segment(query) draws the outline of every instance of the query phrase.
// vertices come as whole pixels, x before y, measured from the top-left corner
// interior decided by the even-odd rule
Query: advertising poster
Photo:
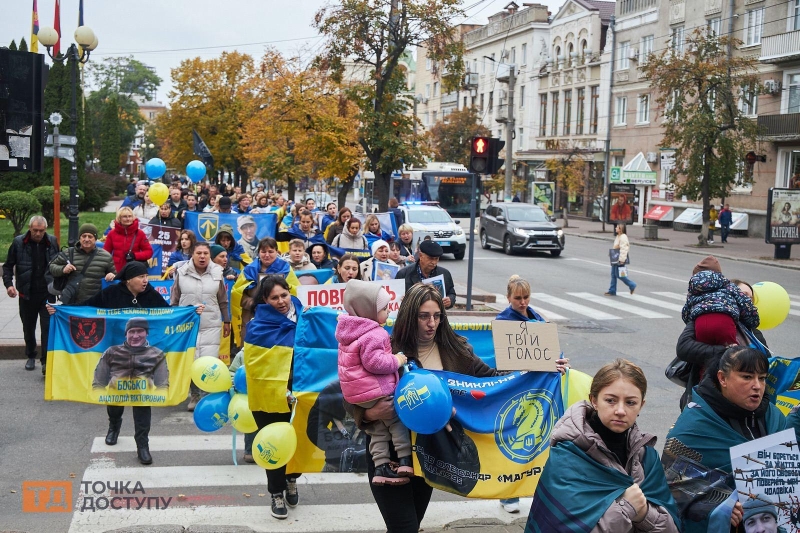
[[[554,202],[554,196],[555,182],[534,182],[531,184],[533,203],[543,209],[549,216],[553,216]]]
[[[769,192],[768,203],[766,242],[772,244],[800,244],[800,189],[785,189],[771,188]]]
[[[607,203],[610,207],[609,209],[607,222],[613,224],[632,224],[634,217],[634,204],[635,200],[636,186],[631,184],[620,184],[610,183],[607,199]]]

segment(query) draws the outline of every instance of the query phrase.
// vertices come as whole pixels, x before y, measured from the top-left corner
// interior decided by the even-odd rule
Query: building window
[[[525,99],[525,87],[524,85],[520,87],[520,98],[519,107],[522,108],[524,107]]]
[[[640,42],[640,51],[639,56],[640,60],[640,64],[643,65],[647,63],[649,55],[653,52],[654,39],[654,35],[643,36]]]
[[[431,86],[430,84],[426,84],[425,87],[425,98],[430,98],[431,96]]]
[[[748,116],[752,116],[757,115],[757,108],[758,96],[753,86],[747,86],[743,87],[739,104],[739,108],[742,114]]]
[[[437,111],[432,111],[432,122],[435,124],[437,121]]]
[[[800,175],[800,151],[794,150],[787,154],[787,167],[785,175],[785,182],[782,187],[791,187],[792,182],[794,181],[794,177]]]
[[[154,111],[150,111],[149,114],[149,119],[152,120],[155,118],[156,114]]]
[[[564,122],[563,135],[571,135],[572,105],[572,90],[564,90]]]
[[[489,96],[488,105],[489,113],[493,113],[493,91],[491,91],[490,93],[489,91]]]
[[[482,112],[484,108],[484,93],[481,93],[480,96],[479,103],[479,107],[481,111]]]
[[[518,137],[518,147],[521,151],[525,149],[525,143],[524,130],[523,128],[519,128]]]
[[[473,59],[472,64],[472,72],[477,73],[478,73],[478,63],[477,59]]]
[[[613,162],[612,166],[615,167],[623,167],[624,165],[624,156],[619,155],[615,155],[613,158]]]
[[[432,62],[431,59],[426,57],[425,65],[425,69],[429,71],[430,71],[432,66]]]
[[[707,23],[707,27],[709,35],[716,36],[720,36],[721,28],[721,18],[717,17],[716,18],[708,19]]]
[[[792,7],[791,5],[792,12],[790,16],[792,23],[792,30],[800,30],[800,0],[794,0]]]
[[[423,124],[426,128],[427,127],[430,125],[429,118],[429,113],[427,112],[426,111],[423,115]]]
[[[584,133],[584,123],[585,115],[584,117],[585,94],[585,88],[578,88],[577,91],[576,114],[576,134],[581,135]]]
[[[558,136],[559,105],[559,93],[554,91],[551,95],[552,104],[551,125],[551,136]]]
[[[589,134],[596,134],[598,131],[599,107],[599,86],[594,86],[590,88],[590,117]]]
[[[618,62],[618,66],[617,70],[621,70],[620,71],[629,69],[630,64],[629,63],[630,41],[625,41],[620,43],[618,52],[619,54]]]
[[[433,96],[434,98],[438,96],[439,96],[439,86],[438,82],[434,82],[433,85]]]
[[[527,63],[527,43],[523,43],[521,46],[521,62],[523,66]],[[796,1],[800,2],[800,0]]]
[[[645,124],[650,122],[649,103],[649,94],[638,95],[637,104],[637,124]]]
[[[763,24],[764,8],[755,9],[746,11],[745,15],[744,30],[744,37],[743,41],[745,46],[756,45],[760,44]]]
[[[464,96],[463,98],[463,102],[462,109],[467,108],[468,104],[468,100],[467,96]]]
[[[486,70],[486,62],[487,62],[486,58],[482,58],[481,63],[481,73],[484,74],[485,74]]]
[[[615,125],[626,125],[627,105],[627,97],[616,97],[616,106]]]
[[[516,51],[515,47],[512,47],[510,51],[510,55],[509,56],[511,65],[512,64],[516,63]]]
[[[788,106],[787,113],[796,113],[800,112],[800,74],[792,74],[788,76]]]
[[[543,137],[546,136],[546,128],[547,106],[547,94],[540,94],[540,125],[539,136]]]
[[[685,29],[683,26],[672,28],[671,37],[671,46],[673,54],[678,55],[683,55],[685,46]]]

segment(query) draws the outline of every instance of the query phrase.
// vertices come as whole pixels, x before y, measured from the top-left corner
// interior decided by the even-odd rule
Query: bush
[[[42,206],[41,210],[42,214],[48,221],[49,225],[53,225],[55,220],[54,213],[54,201],[53,203],[54,190],[54,186],[41,186],[32,190],[30,194],[36,198]],[[69,205],[70,193],[68,186],[60,186],[60,212],[67,214]],[[83,192],[79,190],[79,197],[83,199]]]
[[[81,204],[81,210],[89,210],[100,211],[114,195],[114,186],[113,177],[107,174],[95,172],[87,172],[85,180],[85,184],[86,194]]]
[[[124,176],[114,175],[107,175],[113,184],[114,196],[127,196],[127,192],[126,192],[129,182],[128,178]]]
[[[14,237],[21,235],[24,228],[31,216],[39,213],[41,209],[41,205],[37,199],[31,194],[23,191],[8,191],[0,194],[0,210],[4,211],[8,220],[10,220],[14,228]]]

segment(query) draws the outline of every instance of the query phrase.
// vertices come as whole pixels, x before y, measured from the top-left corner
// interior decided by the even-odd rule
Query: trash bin
[[[643,227],[644,229],[644,240],[658,240],[658,225],[654,223],[645,223]]]

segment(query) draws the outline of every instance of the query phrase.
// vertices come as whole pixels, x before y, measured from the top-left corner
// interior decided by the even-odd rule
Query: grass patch
[[[85,223],[92,223],[97,227],[99,235],[103,233],[117,214],[112,212],[83,212],[79,214],[79,225]],[[10,221],[6,219],[0,219],[0,262],[6,261],[8,251],[14,237],[14,230]],[[58,240],[60,246],[65,247],[68,242],[68,232],[69,222],[66,216],[62,214],[61,219],[61,235]],[[53,233],[53,229],[51,225],[47,231],[51,236]],[[25,231],[28,231],[26,226]]]

